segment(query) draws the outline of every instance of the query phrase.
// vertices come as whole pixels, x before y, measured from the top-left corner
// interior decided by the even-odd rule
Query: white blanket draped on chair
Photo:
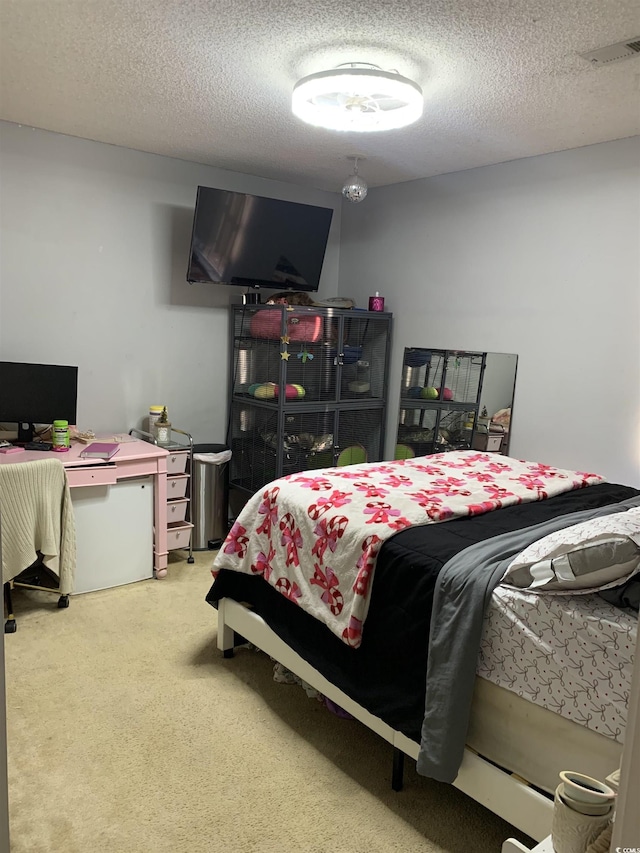
[[[66,474],[62,463],[56,459],[44,459],[29,462],[0,465],[0,511],[2,522],[2,582],[7,583],[35,562],[41,553],[43,563],[60,578],[59,591],[63,596],[73,591],[76,562],[76,541],[74,517]]]

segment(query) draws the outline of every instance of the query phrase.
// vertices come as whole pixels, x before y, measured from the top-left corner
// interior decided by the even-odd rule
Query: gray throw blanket
[[[430,630],[425,707],[417,769],[420,774],[448,783],[455,781],[463,756],[473,694],[477,661],[482,635],[484,616],[494,590],[499,584],[507,567],[516,555],[531,543],[557,530],[598,517],[640,506],[640,495],[616,504],[561,516],[534,526],[500,535],[468,547],[449,560],[440,571],[435,589]]]

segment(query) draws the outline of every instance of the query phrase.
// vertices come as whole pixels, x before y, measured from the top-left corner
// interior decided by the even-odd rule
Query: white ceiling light
[[[423,101],[422,91],[416,83],[394,72],[384,71],[375,66],[364,63],[350,63],[332,70],[315,73],[301,79],[294,87],[292,99],[292,113],[309,124],[334,130],[369,132],[401,128],[414,122],[422,115]]]

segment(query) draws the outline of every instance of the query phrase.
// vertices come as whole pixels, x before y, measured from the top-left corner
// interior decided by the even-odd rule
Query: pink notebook
[[[119,450],[119,443],[93,442],[80,452],[80,457],[85,458],[98,458],[109,459]]]

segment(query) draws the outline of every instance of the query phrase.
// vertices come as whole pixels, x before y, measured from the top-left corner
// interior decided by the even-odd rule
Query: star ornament
[[[283,360],[288,361],[290,356],[290,353],[285,349],[280,353],[282,361]]]
[[[288,345],[290,342],[290,338],[288,335],[284,335],[280,337],[283,344]]]

